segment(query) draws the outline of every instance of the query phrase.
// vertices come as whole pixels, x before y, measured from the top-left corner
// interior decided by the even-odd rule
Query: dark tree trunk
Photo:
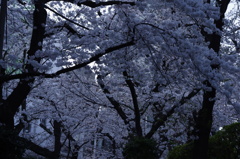
[[[0,126],[0,158],[3,159],[21,159],[22,155],[24,151],[24,149],[23,148],[18,146],[16,140],[16,139],[18,136],[17,132],[16,132],[11,129],[9,129],[3,126]]]
[[[123,75],[125,78],[125,80],[130,90],[131,95],[133,104],[135,119],[134,117],[135,127],[136,134],[138,137],[142,137],[143,136],[141,124],[141,116],[139,107],[138,102],[137,96],[134,84],[127,72],[128,71],[124,71],[123,74]]]
[[[204,90],[203,97],[202,107],[198,113],[198,115],[196,120],[195,133],[197,138],[194,142],[193,155],[192,159],[207,159],[208,157],[208,142],[212,125],[212,115],[214,104],[215,104],[216,90],[207,79],[203,84],[207,87],[211,89],[209,90]],[[221,37],[219,34],[215,33],[211,34],[207,34],[206,32],[202,31],[203,35],[204,35],[207,42],[210,42],[209,47],[209,48],[214,50],[218,55],[220,53],[219,52],[221,44]],[[218,29],[221,30],[223,29],[224,21],[223,23],[225,13],[229,4],[230,0],[217,0],[216,2],[216,6],[220,6],[220,18],[217,20],[215,20],[215,24]],[[211,66],[213,70],[217,70],[220,67],[218,63],[215,63]]]
[[[207,80],[206,82],[206,86],[211,87],[211,91],[204,91],[203,98],[202,108],[198,113],[198,115],[196,123],[196,132],[195,132],[198,139],[194,141],[194,148],[193,159],[207,159],[208,157],[208,142],[211,129],[212,125],[212,113],[215,102],[216,91]]]
[[[0,17],[0,59],[2,59],[3,55],[3,49],[4,41],[5,25],[7,13],[7,0],[1,0],[1,4]]]
[[[55,120],[54,121],[54,135],[55,139],[54,148],[54,154],[55,158],[53,159],[58,159],[60,156],[61,146],[62,148],[61,143],[61,123]]]
[[[13,91],[7,98],[6,101],[2,99],[2,103],[0,103],[0,123],[1,123],[6,126],[13,129],[14,125],[13,120],[14,120],[14,116],[18,110],[24,100],[25,100],[31,89],[31,85],[33,84],[34,80],[34,78],[30,77],[29,78],[20,80],[20,81],[17,86]],[[33,14],[33,24],[34,28],[32,33],[32,37],[29,51],[28,52],[28,57],[33,56],[37,50],[41,50],[43,46],[39,46],[39,43],[42,43],[43,41],[45,30],[45,26],[42,25],[46,23],[46,19],[47,15],[45,9],[43,8],[43,4],[35,4],[35,10]],[[33,72],[35,71],[32,65],[30,64],[26,64],[26,70],[29,72]],[[40,62],[40,59],[34,59],[39,62]]]
[[[3,100],[2,95],[2,94],[1,94],[0,107],[0,130],[0,141],[1,149],[0,154],[0,158],[9,159],[20,158],[21,152],[19,152],[23,150],[23,146],[18,144],[17,140],[13,140],[14,138],[18,136],[19,131],[15,131],[14,124],[14,117],[16,113],[25,99],[26,99],[31,89],[31,85],[33,84],[34,80],[34,78],[30,77],[29,78],[20,80],[16,88],[14,88],[13,92],[8,96],[6,100]],[[42,25],[46,23],[46,19],[47,15],[45,9],[43,8],[43,4],[35,4],[35,10],[33,16],[33,29],[31,41],[30,46],[30,48],[28,52],[28,57],[33,56],[37,50],[41,50],[43,48],[38,44],[43,42],[44,35],[45,31],[45,26]],[[26,64],[26,70],[29,72],[34,72],[33,66],[30,64]],[[4,73],[2,69],[1,70],[1,76]],[[35,59],[36,61],[40,62],[40,59]],[[0,86],[4,85],[0,82]],[[1,92],[2,93],[2,86],[0,89],[1,89],[0,94]],[[7,134],[12,134],[10,135]]]

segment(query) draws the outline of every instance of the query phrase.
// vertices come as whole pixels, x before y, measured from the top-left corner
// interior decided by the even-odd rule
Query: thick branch
[[[110,91],[106,88],[101,76],[102,75],[98,75],[97,77],[97,81],[99,85],[103,91],[103,92],[106,96],[107,98],[114,107],[119,115],[127,126],[128,122],[129,123],[127,119],[128,118],[125,113],[122,109],[120,103],[115,100],[114,98],[110,96]]]
[[[102,6],[115,5],[120,5],[124,4],[135,5],[135,2],[118,1],[114,1],[100,2],[96,3],[98,2],[88,1],[84,1],[86,2],[80,2],[76,5],[82,6],[81,5],[89,6],[88,7],[94,8]]]
[[[0,17],[0,59],[2,59],[3,52],[4,38],[5,26],[7,11],[7,0],[2,0],[1,3],[1,7],[0,14],[1,12]]]
[[[53,135],[53,132],[43,124],[41,122],[39,126],[50,135]]]
[[[119,1],[114,1],[98,2],[94,2],[90,0],[85,0],[87,1],[81,2],[81,1],[76,3],[76,1],[74,0],[62,0],[65,2],[69,2],[75,4],[79,5],[77,6],[81,6],[83,5],[91,8],[95,8],[103,6],[117,5],[121,5],[125,4],[133,6],[133,5],[137,5],[136,4],[135,2]],[[48,2],[53,1],[51,0],[45,0]]]
[[[125,78],[125,80],[130,90],[132,98],[133,104],[134,109],[135,119],[134,118],[135,122],[136,132],[139,137],[143,136],[142,135],[142,133],[141,122],[140,124],[141,117],[139,108],[138,103],[137,95],[134,87],[134,83],[130,80],[130,77],[129,77],[127,72],[125,71],[124,70],[123,74]]]
[[[131,46],[135,44],[134,41],[130,41],[116,46],[111,47],[107,49],[103,52],[93,56],[84,62],[71,67],[65,68],[56,72],[56,73],[49,74],[36,72],[27,73],[12,75],[8,75],[0,76],[0,82],[5,82],[16,79],[22,79],[31,77],[35,77],[39,76],[47,78],[53,78],[57,76],[74,70],[79,69],[86,66],[91,63],[98,60],[105,55],[114,51],[119,50],[126,47]]]
[[[61,122],[59,122],[55,120],[54,121],[54,140],[55,138],[54,143],[54,153],[57,159],[58,158],[59,158],[62,145],[61,147]]]
[[[152,126],[151,129],[145,137],[147,138],[151,138],[155,132],[156,132],[159,127],[163,125],[170,116],[174,113],[176,108],[184,104],[193,97],[201,90],[199,89],[195,89],[193,90],[187,95],[189,96],[183,97],[182,98],[177,104],[173,105],[171,109],[165,114],[164,115],[161,111],[159,114],[160,118],[159,120],[158,118],[156,122],[155,120]]]
[[[53,152],[48,150],[48,149],[42,147],[34,143],[33,142],[22,137],[18,137],[18,142],[16,140],[16,143],[20,143],[23,145],[23,148],[26,148],[34,152],[35,152],[35,153],[48,158],[51,159],[55,158],[54,154]]]

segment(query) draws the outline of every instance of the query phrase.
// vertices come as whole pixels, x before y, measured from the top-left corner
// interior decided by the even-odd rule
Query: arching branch
[[[54,73],[49,74],[45,73],[34,72],[18,74],[14,75],[5,75],[1,76],[0,74],[0,82],[5,82],[16,79],[22,79],[32,77],[38,77],[40,76],[46,78],[53,78],[60,75],[74,70],[79,69],[86,66],[91,63],[98,60],[100,58],[114,51],[119,50],[123,48],[131,46],[135,44],[133,40],[128,42],[114,46],[107,49],[103,52],[96,55],[94,55],[90,58],[84,62],[81,63],[74,66],[62,69]]]
[[[80,6],[83,5],[87,6],[93,8],[94,8],[102,6],[115,5],[123,5],[121,4],[135,5],[135,2],[118,1],[113,1],[99,2],[87,1],[83,1],[85,2],[80,2],[76,4]]]

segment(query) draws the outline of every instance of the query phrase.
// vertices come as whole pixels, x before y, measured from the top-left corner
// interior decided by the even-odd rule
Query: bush
[[[187,144],[181,145],[176,147],[172,150],[170,151],[168,155],[168,159],[192,159],[192,153],[193,147],[193,143],[189,143]]]
[[[209,142],[209,159],[236,159],[240,158],[240,123],[235,123],[224,127],[221,131],[218,131],[214,136],[210,137]],[[193,147],[193,143],[190,143],[182,145],[176,147],[171,151],[170,152],[168,156],[168,159],[191,159]]]
[[[124,158],[127,159],[156,159],[158,158],[157,143],[152,139],[148,139],[141,137],[135,137],[129,141],[125,146],[123,152]]]
[[[224,127],[221,131],[217,132],[215,135],[210,138],[209,147],[209,153],[210,159],[235,159],[240,158],[240,123],[235,123]]]

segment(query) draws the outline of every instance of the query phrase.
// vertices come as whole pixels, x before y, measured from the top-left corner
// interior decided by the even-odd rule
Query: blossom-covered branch
[[[99,2],[87,1],[83,1],[85,2],[79,2],[76,4],[80,6],[83,5],[87,6],[93,8],[94,8],[102,6],[115,5],[120,5],[124,4],[135,5],[135,2],[118,1],[113,1]],[[72,0],[69,0],[70,3]]]
[[[103,52],[93,56],[84,62],[81,63],[74,66],[62,69],[56,72],[51,74],[35,72],[27,73],[18,74],[12,75],[8,75],[0,76],[0,81],[3,82],[4,82],[16,79],[22,79],[32,77],[37,77],[39,76],[47,78],[52,78],[57,76],[74,70],[79,69],[86,66],[91,63],[98,60],[103,56],[114,51],[127,47],[131,46],[135,44],[133,40],[116,46],[111,47],[107,49]]]
[[[150,131],[147,133],[146,138],[151,138],[157,129],[166,122],[167,119],[174,113],[176,108],[184,104],[189,100],[199,93],[201,89],[195,89],[191,91],[188,95],[189,96],[183,97],[182,97],[180,101],[176,104],[172,106],[172,107],[168,112],[167,110],[166,114],[163,114],[163,112],[160,112],[159,119],[155,120]]]

